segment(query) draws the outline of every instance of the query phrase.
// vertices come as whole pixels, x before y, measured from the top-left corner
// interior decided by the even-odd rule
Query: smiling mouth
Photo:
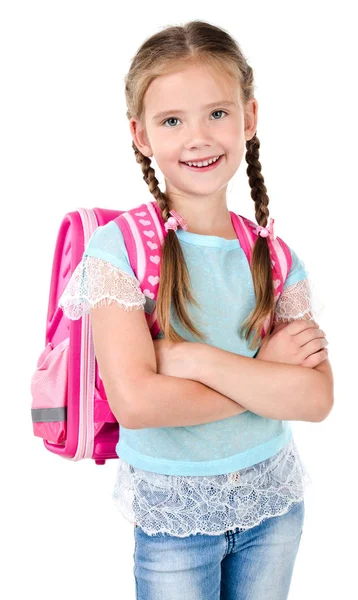
[[[186,163],[187,162],[179,161],[185,167],[191,171],[204,172],[215,169],[222,161],[222,159],[224,155],[220,155],[218,159],[212,163],[206,166],[200,166],[202,167],[191,165],[191,166]],[[196,162],[201,162],[199,161],[193,161]]]

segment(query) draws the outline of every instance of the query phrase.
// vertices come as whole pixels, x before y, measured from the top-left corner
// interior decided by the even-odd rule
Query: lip
[[[218,167],[221,162],[224,155],[221,155],[217,161],[208,165],[208,166],[197,168],[199,167],[190,166],[184,163],[185,162],[181,163],[185,168],[192,171],[201,172],[206,172],[210,170],[213,170]],[[200,162],[198,161],[193,161],[196,162]]]

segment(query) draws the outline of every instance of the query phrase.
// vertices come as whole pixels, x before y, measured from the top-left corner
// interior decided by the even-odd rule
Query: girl
[[[181,26],[171,26],[147,39],[135,55],[124,83],[135,158],[142,168],[143,178],[160,209],[167,233],[162,247],[159,291],[155,308],[161,331],[153,343],[143,312],[151,290],[141,290],[129,260],[121,231],[114,221],[96,229],[59,303],[70,319],[90,311],[95,352],[111,409],[121,425],[118,474],[113,497],[125,518],[135,523],[134,569],[137,599],[182,598],[213,600],[283,600],[287,597],[304,521],[304,491],[309,479],[292,437],[289,420],[321,421],[329,414],[333,401],[333,382],[325,336],[313,319],[308,276],[303,263],[291,249],[292,265],[279,300],[275,301],[268,237],[275,235],[268,225],[268,197],[258,158],[257,111],[252,71],[235,40],[225,31],[206,22],[194,21]],[[245,145],[248,176],[258,229],[250,267],[234,230],[226,200],[227,185],[241,164]],[[165,178],[165,192],[161,192],[149,157],[154,157]],[[270,318],[269,333],[261,342],[260,333],[265,319]]]

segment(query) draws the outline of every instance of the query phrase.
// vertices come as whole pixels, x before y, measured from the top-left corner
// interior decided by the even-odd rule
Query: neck
[[[217,235],[223,237],[230,235],[234,237],[235,231],[232,225],[230,212],[226,203],[226,197],[222,196],[220,199],[206,198],[197,199],[178,197],[174,197],[170,194],[169,210],[174,209],[187,223],[189,232],[205,235]]]

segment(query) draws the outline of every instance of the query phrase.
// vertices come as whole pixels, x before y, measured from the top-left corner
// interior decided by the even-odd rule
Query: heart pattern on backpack
[[[140,218],[136,219],[136,223],[140,234],[145,236],[148,238],[155,238],[156,234],[155,223],[150,212],[146,211],[134,212],[135,217],[146,217],[146,219]],[[160,279],[158,275],[151,274],[142,281],[142,291],[145,296],[153,300],[155,299],[157,289]],[[154,251],[160,248],[159,244],[153,241],[147,241],[146,243],[150,250]],[[148,257],[151,262],[157,265],[160,263],[160,255],[153,254]],[[146,275],[154,271],[147,264]],[[146,287],[146,284],[152,288],[152,291]],[[142,229],[146,227],[148,229]]]
[[[160,279],[160,277],[158,276],[152,276],[152,275],[148,277],[148,281],[154,286],[155,284],[159,283]]]
[[[274,289],[278,289],[276,288],[279,287],[279,286],[281,282],[281,281],[282,280],[278,279],[273,281]]]
[[[156,243],[148,241],[147,244],[152,250],[157,249],[158,247],[158,245]]]

